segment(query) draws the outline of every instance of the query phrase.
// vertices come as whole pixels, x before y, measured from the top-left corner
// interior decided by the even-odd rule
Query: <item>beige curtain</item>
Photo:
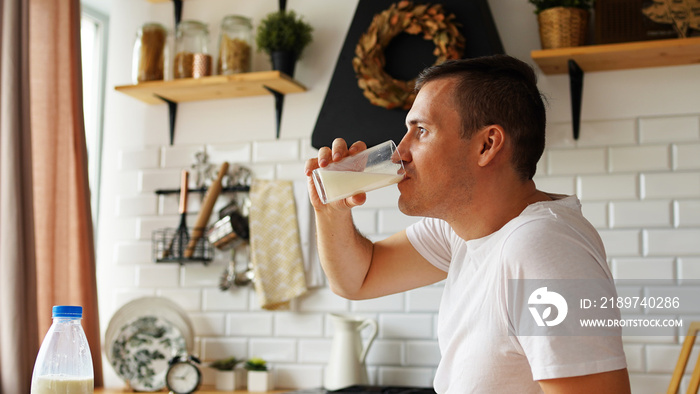
[[[80,5],[78,0],[27,0],[1,1],[3,19],[2,56],[0,66],[2,70],[2,154],[0,230],[0,248],[3,254],[0,294],[0,340],[14,337],[26,350],[25,355],[5,347],[5,341],[0,348],[0,379],[2,392],[28,392],[28,386],[4,387],[12,380],[29,383],[37,346],[51,325],[51,306],[56,305],[80,305],[84,307],[83,324],[92,352],[96,386],[102,386],[101,352],[93,236],[87,168],[88,164],[82,112],[82,92],[80,52]],[[15,77],[15,85],[28,79],[28,83],[13,90],[15,95],[5,93],[6,69],[14,71],[17,60],[5,55],[6,46],[17,40],[20,30],[28,31],[28,39],[14,44],[28,60],[7,78]],[[9,319],[6,310],[23,319],[36,329],[20,330],[6,327]],[[19,232],[16,228],[23,229],[23,238],[16,251],[5,260],[5,248]],[[7,9],[21,9],[13,27],[6,25]],[[18,206],[29,212],[18,211],[15,223],[6,222],[5,215],[11,216]],[[5,194],[16,195],[18,202],[13,206],[5,203]],[[21,360],[20,373],[14,374],[9,365]],[[5,117],[13,114],[18,120],[5,127]],[[6,166],[4,156],[7,149],[9,157],[18,157]],[[14,295],[24,291],[23,297],[4,297],[11,291]],[[6,139],[20,141],[11,146],[4,144]],[[22,184],[25,188],[12,187],[11,183]],[[29,104],[18,108],[18,102]]]
[[[37,325],[36,294],[32,198],[31,146],[29,136],[28,57],[28,6],[26,2],[0,0],[1,31],[0,44],[0,393],[28,393],[33,364],[39,345]]]

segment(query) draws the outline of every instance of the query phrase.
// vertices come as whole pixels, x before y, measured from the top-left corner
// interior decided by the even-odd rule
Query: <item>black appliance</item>
[[[432,387],[391,386],[381,386],[359,385],[356,385],[336,390],[327,390],[320,388],[306,389],[289,392],[285,394],[327,394],[344,393],[367,394],[437,394]]]

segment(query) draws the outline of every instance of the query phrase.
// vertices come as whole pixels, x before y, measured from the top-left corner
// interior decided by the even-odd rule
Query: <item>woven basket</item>
[[[539,30],[542,49],[549,49],[571,47],[584,45],[587,33],[588,19],[588,11],[579,8],[567,7],[554,7],[542,11],[538,14]]]

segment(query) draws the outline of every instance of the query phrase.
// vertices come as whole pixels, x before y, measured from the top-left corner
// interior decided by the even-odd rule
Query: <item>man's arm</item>
[[[581,376],[543,380],[538,381],[542,389],[545,394],[586,394],[590,393],[611,394],[626,394],[631,392],[629,378],[627,369],[622,369],[613,371]]]
[[[445,278],[446,273],[433,266],[414,249],[403,231],[377,243],[373,243],[358,232],[354,225],[350,208],[364,203],[366,198],[364,193],[325,205],[321,203],[310,175],[313,170],[366,148],[364,143],[356,143],[348,150],[343,140],[335,140],[332,149],[320,148],[318,158],[307,161],[306,170],[310,198],[315,211],[319,258],[332,290],[340,296],[351,299],[363,299],[379,297],[434,283]]]

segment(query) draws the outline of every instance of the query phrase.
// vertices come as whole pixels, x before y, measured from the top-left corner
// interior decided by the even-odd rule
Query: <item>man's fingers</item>
[[[354,208],[352,207],[363,205],[366,201],[366,193],[360,193],[353,196],[344,199],[345,205],[349,208]]]
[[[328,165],[332,160],[332,152],[330,148],[328,147],[323,147],[319,149],[318,156],[318,164],[320,167],[324,167]]]
[[[349,154],[355,154],[366,149],[367,149],[366,143],[362,141],[358,141],[354,143],[353,143],[349,149]]]
[[[347,145],[345,140],[341,138],[337,138],[333,141],[332,148],[332,161],[338,161],[348,155],[348,150]]]
[[[305,166],[305,171],[304,171],[306,176],[311,176],[313,171],[314,170],[319,167],[317,158],[311,158],[306,161]]]

